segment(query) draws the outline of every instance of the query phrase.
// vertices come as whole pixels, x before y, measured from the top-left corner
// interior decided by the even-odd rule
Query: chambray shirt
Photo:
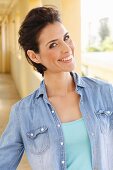
[[[65,146],[63,133],[62,129],[61,122],[55,110],[49,101],[47,95],[44,80],[41,83],[39,88],[32,94],[15,104],[12,108],[9,122],[0,140],[0,170],[16,170],[25,149],[28,160],[33,170],[66,170],[66,165]],[[113,87],[107,83],[97,80],[85,77],[80,77],[75,73],[71,73],[75,82],[76,82],[75,90],[81,96],[80,101],[80,109],[84,119],[88,133],[91,145],[92,159],[92,165],[93,170],[113,170]]]

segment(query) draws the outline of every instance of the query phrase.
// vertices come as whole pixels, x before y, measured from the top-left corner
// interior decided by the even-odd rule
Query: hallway
[[[19,95],[17,91],[12,78],[10,74],[0,74],[0,137],[2,133],[5,128],[9,118],[10,109],[12,105],[20,99]],[[18,168],[18,170],[30,170],[29,166],[25,157],[25,154]]]
[[[69,1],[59,0],[22,0],[24,1],[16,0],[0,0],[0,74],[0,129],[0,137],[8,122],[10,110],[12,105],[19,100],[30,94],[36,89],[38,88],[43,77],[38,73],[27,63],[25,55],[23,51],[18,43],[18,32],[23,21],[27,13],[33,8],[39,7],[45,5],[49,5],[56,6],[60,12],[62,16],[62,19],[65,25],[72,34],[71,34],[74,42],[78,42],[77,45],[76,55],[78,56],[76,62],[77,67],[76,68],[77,72],[80,73],[81,71],[81,57],[80,59],[81,53],[81,43],[80,45],[81,38],[81,34],[80,36],[81,30],[81,19],[80,0],[73,0]],[[29,170],[31,169],[25,156],[26,155],[24,155],[21,162],[18,167],[17,170]],[[73,23],[73,20],[70,20],[69,14],[71,14],[77,23]],[[9,74],[3,74],[6,73],[11,73],[11,75]],[[18,93],[17,91],[18,88]]]

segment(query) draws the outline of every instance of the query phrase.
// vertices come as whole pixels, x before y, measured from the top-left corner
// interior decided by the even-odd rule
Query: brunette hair
[[[43,28],[44,28],[49,24],[51,24],[55,22],[61,22],[60,16],[59,12],[55,6],[42,6],[44,7],[39,7],[35,8],[30,11],[29,12],[26,16],[20,27],[19,32],[19,37],[18,41],[20,45],[23,49],[25,53],[25,55],[28,61],[34,68],[36,70],[44,76],[44,71],[48,70],[47,69],[44,65],[40,64],[38,64],[32,61],[27,54],[27,50],[32,50],[36,53],[40,53],[39,44],[38,40],[41,32]]]

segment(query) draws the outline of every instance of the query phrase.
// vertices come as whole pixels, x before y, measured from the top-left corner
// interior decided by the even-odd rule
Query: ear
[[[36,63],[40,63],[40,55],[36,53],[32,50],[27,50],[27,54],[32,61]]]

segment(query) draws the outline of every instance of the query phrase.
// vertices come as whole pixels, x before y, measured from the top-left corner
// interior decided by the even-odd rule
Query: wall
[[[36,0],[34,1],[23,0],[25,1],[18,1],[18,2],[14,8],[12,13],[10,14],[9,18],[10,22],[10,26],[11,36],[10,38],[12,42],[11,43],[10,47],[11,61],[11,72],[17,88],[21,97],[23,97],[29,94],[30,93],[39,86],[40,81],[40,77],[38,73],[36,74],[34,70],[32,68],[28,63],[26,60],[25,56],[23,51],[21,50],[20,49],[18,45],[18,32],[20,25],[26,14],[32,6],[32,8],[36,6],[39,6],[40,4],[41,3]],[[13,37],[12,35],[13,33]]]
[[[1,25],[0,27],[0,74],[2,71],[2,47],[1,34]]]
[[[8,73],[10,70],[10,64],[9,63],[10,59],[8,49],[9,51],[9,46],[8,31],[8,17],[6,16],[1,24],[1,37],[2,41],[1,48],[1,61],[2,65],[1,70],[3,73]]]

